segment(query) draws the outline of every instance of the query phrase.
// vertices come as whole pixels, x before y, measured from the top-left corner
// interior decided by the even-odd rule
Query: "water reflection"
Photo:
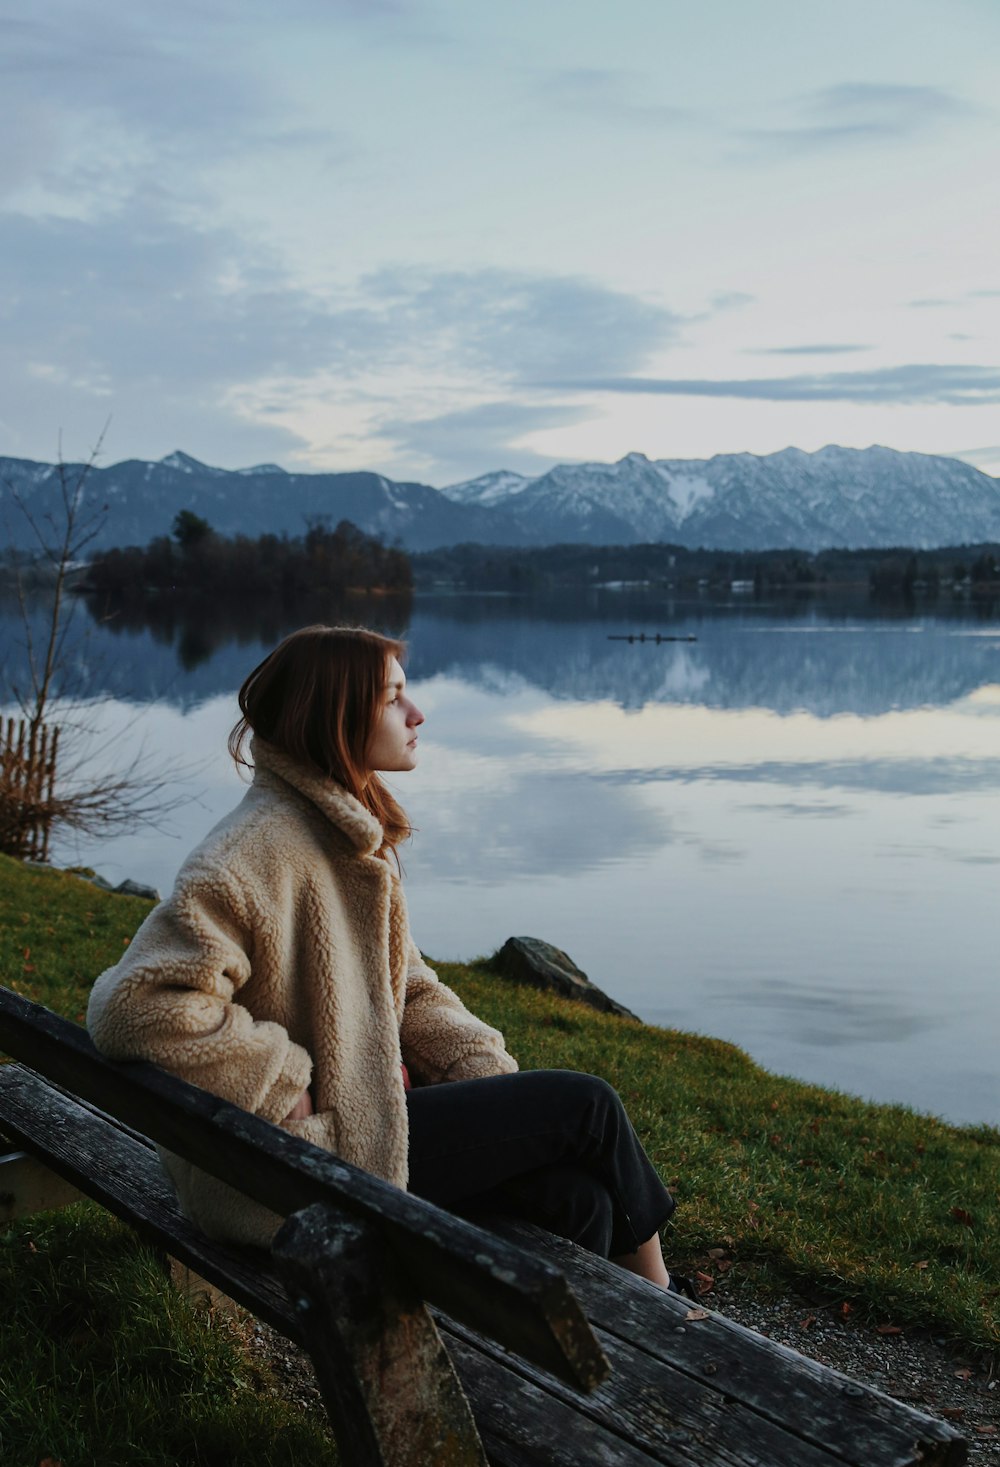
[[[759,706],[784,715],[803,709],[822,719],[849,712],[861,716],[950,703],[1000,679],[1000,628],[982,628],[967,615],[927,615],[908,621],[866,618],[790,603],[750,609],[658,603],[646,597],[606,594],[535,601],[465,597],[417,597],[412,607],[380,598],[356,598],[347,603],[318,602],[292,610],[278,602],[249,608],[175,606],[161,597],[150,622],[137,611],[79,606],[70,640],[74,672],[98,696],[126,696],[141,701],[164,698],[185,706],[238,685],[260,651],[270,648],[287,632],[311,620],[359,620],[411,642],[410,674],[421,679],[445,674],[488,689],[504,677],[515,677],[562,700],[612,702],[626,710],[666,702],[735,709]],[[610,636],[643,629],[698,638],[694,643],[641,644],[607,640]],[[0,602],[0,647],[21,639],[17,609]],[[34,635],[41,631],[41,614],[35,611]]]
[[[971,1121],[998,1122],[995,872],[1000,856],[1000,628],[957,617],[881,620],[795,607],[729,609],[596,597],[533,605],[486,598],[418,598],[405,628],[390,607],[373,604],[364,617],[410,640],[409,680],[428,719],[420,769],[394,783],[418,830],[405,861],[415,933],[426,951],[443,959],[491,951],[514,932],[535,933],[565,948],[602,985],[643,1017],[732,1039],[773,1069]],[[72,669],[98,696],[97,744],[145,707],[136,729],[154,761],[190,757],[204,761],[189,790],[195,798],[162,832],[146,829],[112,843],[62,842],[62,858],[90,863],[113,881],[130,874],[166,889],[183,855],[242,794],[224,751],[239,682],[276,639],[302,618],[212,626],[196,647],[183,617],[147,630],[135,621],[112,629],[77,615]],[[696,634],[697,643],[642,645],[607,641],[610,633],[642,629]],[[17,659],[18,626],[8,610],[0,620],[8,661]]]

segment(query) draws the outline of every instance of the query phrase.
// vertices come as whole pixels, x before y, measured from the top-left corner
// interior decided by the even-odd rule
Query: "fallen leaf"
[[[693,1308],[687,1311],[685,1318],[689,1321],[697,1321],[711,1318],[710,1311],[699,1308]]]
[[[995,1436],[997,1433],[997,1428],[993,1425],[985,1424],[987,1425],[975,1425],[974,1429],[977,1434],[984,1436]]]
[[[727,1252],[726,1248],[717,1247],[707,1250],[707,1256],[717,1260],[725,1258]]]
[[[965,1415],[965,1407],[944,1407],[940,1409],[939,1414],[946,1419],[959,1420]]]
[[[803,1318],[800,1323],[800,1327],[804,1329],[810,1329],[816,1322],[816,1316],[810,1314]]]
[[[912,1266],[917,1270],[927,1270],[929,1266],[929,1260],[925,1259],[917,1262]]]
[[[877,1326],[877,1333],[884,1335],[899,1335],[903,1333],[902,1327],[891,1323],[885,1323]]]
[[[38,1462],[38,1467],[62,1467],[62,1462],[56,1459],[49,1457],[45,1457]]]
[[[965,1209],[958,1207],[954,1207],[950,1209],[950,1216],[960,1223],[971,1228],[974,1226],[974,1220],[971,1214]]]
[[[958,1379],[968,1381],[972,1376],[973,1372],[971,1368],[965,1367],[954,1372],[954,1377]]]
[[[852,1304],[845,1302],[840,1307],[840,1315],[845,1319],[852,1313]]]

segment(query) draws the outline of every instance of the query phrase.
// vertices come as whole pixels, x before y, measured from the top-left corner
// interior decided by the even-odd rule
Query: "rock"
[[[125,879],[114,889],[116,893],[143,898],[157,902],[161,900],[159,891],[153,887],[136,882],[130,879]]]
[[[636,1020],[636,1015],[612,999],[588,979],[567,954],[553,945],[536,938],[522,936],[509,938],[492,959],[493,966],[501,975],[511,980],[584,1003],[600,1011]]]
[[[110,882],[98,874],[83,875],[83,873],[75,873],[81,875],[81,878],[103,890],[109,892],[114,892],[115,889]]]

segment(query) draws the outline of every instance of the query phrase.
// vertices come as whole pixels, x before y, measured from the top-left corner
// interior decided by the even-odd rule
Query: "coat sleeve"
[[[96,1047],[114,1060],[141,1059],[154,1062],[175,1075],[272,1122],[283,1121],[309,1083],[312,1065],[308,1052],[293,1042],[281,1024],[257,1020],[234,998],[251,975],[252,937],[240,898],[222,873],[178,883],[170,899],[153,910],[139,929],[123,959],[97,979],[88,1004],[87,1023]]]
[[[400,1029],[401,1054],[416,1078],[428,1084],[493,1076],[517,1071],[518,1064],[507,1051],[502,1034],[474,1016],[455,993],[442,983],[424,962],[416,945],[410,940],[404,1008]]]

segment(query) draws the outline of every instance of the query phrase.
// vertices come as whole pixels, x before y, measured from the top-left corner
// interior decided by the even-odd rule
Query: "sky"
[[[537,475],[556,462],[615,460],[632,451],[660,459],[868,444],[958,456],[1000,476],[1000,5],[990,0],[615,0],[289,0],[107,1],[39,0],[3,14],[0,74],[0,454],[47,461],[99,451],[102,464],[181,451],[226,469],[273,461],[295,471],[367,469],[440,487],[499,468]]]

